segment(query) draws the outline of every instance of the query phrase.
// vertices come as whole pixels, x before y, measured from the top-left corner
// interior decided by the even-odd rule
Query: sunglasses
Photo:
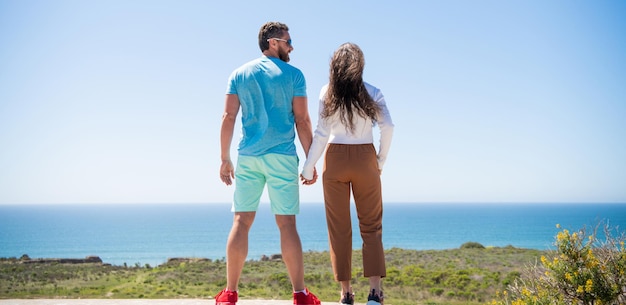
[[[271,39],[272,39],[285,42],[290,46],[292,46],[292,40],[290,39],[287,40],[278,38],[269,38],[268,41]]]

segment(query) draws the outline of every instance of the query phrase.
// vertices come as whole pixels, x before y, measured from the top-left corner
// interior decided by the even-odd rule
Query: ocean
[[[232,222],[231,204],[65,204],[61,205],[0,205],[0,257],[19,257],[25,254],[32,258],[82,258],[93,255],[98,256],[106,263],[117,265],[159,265],[174,257],[194,257],[216,259],[224,259],[226,241]],[[602,221],[623,232],[626,227],[626,204],[469,204],[384,203],[383,242],[386,249],[394,247],[421,250],[458,248],[465,242],[478,242],[485,246],[529,248],[542,250],[553,249],[554,239],[559,230],[556,225],[572,231],[586,227],[591,230]],[[323,204],[302,204],[297,223],[304,251],[328,251],[327,234]],[[262,204],[251,229],[248,259],[259,259],[264,255],[280,253],[278,230],[268,204]],[[361,244],[356,216],[353,210],[353,249],[361,249]]]

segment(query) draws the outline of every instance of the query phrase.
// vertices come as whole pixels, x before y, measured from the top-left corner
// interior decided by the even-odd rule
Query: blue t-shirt
[[[277,58],[263,56],[245,64],[234,71],[229,78],[226,94],[236,94],[240,102],[242,113],[242,137],[239,143],[238,150],[240,155],[258,156],[270,153],[275,153],[289,155],[296,155],[294,117],[292,106],[293,96],[306,96],[306,89],[305,78],[300,70]]]

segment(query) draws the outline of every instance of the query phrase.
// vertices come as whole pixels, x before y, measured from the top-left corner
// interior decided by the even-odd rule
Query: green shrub
[[[485,247],[481,244],[477,242],[467,242],[463,244],[462,244],[460,248],[463,249],[485,249]]]
[[[497,295],[498,299],[491,302],[492,305],[561,305],[569,304],[596,305],[609,305],[626,304],[626,262],[625,235],[607,225],[603,226],[604,240],[598,239],[597,230],[600,225],[590,234],[583,228],[577,232],[572,233],[568,230],[564,229],[558,233],[555,239],[556,249],[541,257],[541,262],[532,266],[518,279],[503,292]]]
[[[443,294],[444,290],[443,288],[432,288],[428,291],[432,294],[437,296],[441,296]]]

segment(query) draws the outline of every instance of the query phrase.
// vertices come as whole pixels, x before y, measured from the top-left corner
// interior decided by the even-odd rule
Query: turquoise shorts
[[[235,186],[234,199],[232,209],[233,212],[250,212],[257,211],[265,185],[267,185],[268,192],[272,213],[279,215],[295,215],[299,213],[299,190],[298,157],[293,155],[270,154],[259,156],[239,156],[235,173]]]

